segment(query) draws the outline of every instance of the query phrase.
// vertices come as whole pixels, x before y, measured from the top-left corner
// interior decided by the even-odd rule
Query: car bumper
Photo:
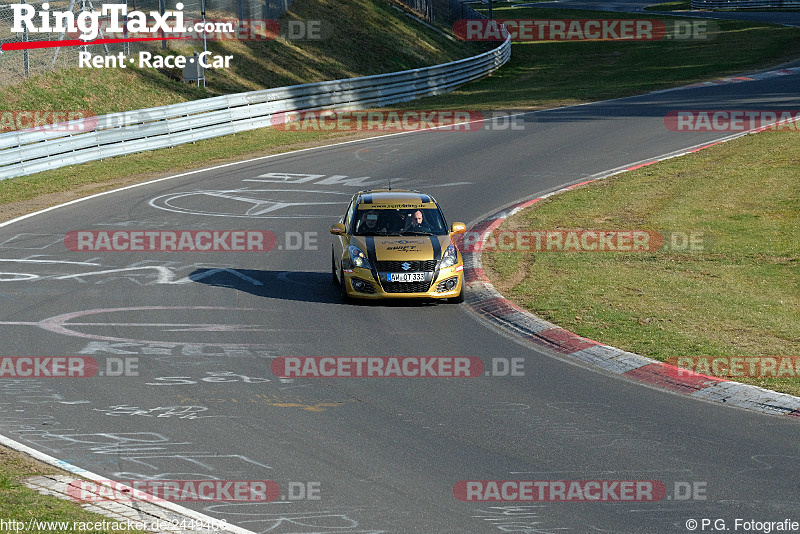
[[[423,291],[397,292],[397,290],[407,284],[411,287],[414,283],[393,283],[396,288],[389,290],[381,283],[376,280],[371,270],[359,268],[354,268],[350,271],[344,271],[344,282],[348,297],[363,299],[444,299],[457,297],[461,292],[463,284],[463,265],[456,265],[439,271],[432,283],[427,282],[423,283],[430,288]],[[455,285],[450,289],[446,288],[447,280],[455,280]]]

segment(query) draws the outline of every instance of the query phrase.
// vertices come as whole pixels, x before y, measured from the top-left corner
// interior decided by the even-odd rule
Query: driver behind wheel
[[[410,213],[406,219],[406,225],[403,231],[424,232],[430,233],[431,229],[425,221],[423,214],[419,209],[416,212]]]

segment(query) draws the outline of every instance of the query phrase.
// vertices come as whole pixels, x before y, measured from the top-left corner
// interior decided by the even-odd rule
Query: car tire
[[[333,249],[332,247],[331,260],[331,270],[332,282],[335,284],[339,284],[339,279],[337,278],[336,269],[335,258]]]
[[[341,279],[339,284],[340,290],[340,297],[342,302],[348,302],[350,299],[347,292],[345,279],[342,271],[340,271],[340,275]]]
[[[465,300],[465,296],[464,283],[462,280],[462,287],[459,293],[456,297],[448,298],[448,302],[459,304],[463,303]]]

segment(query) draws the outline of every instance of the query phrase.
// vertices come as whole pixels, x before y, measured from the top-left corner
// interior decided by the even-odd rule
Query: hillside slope
[[[291,10],[280,19],[283,26],[288,20],[321,21],[324,39],[289,41],[282,37],[267,41],[209,41],[208,48],[213,54],[234,55],[229,69],[206,70],[206,89],[182,83],[179,69],[141,69],[133,67],[100,69],[74,68],[51,72],[22,80],[19,84],[3,87],[0,93],[0,110],[91,110],[95,115],[158,106],[223,94],[405,70],[451,61],[479,53],[485,47],[472,43],[455,42],[403,15],[386,0],[295,0]],[[182,43],[163,52],[156,44],[151,51],[161,54],[190,54],[199,47],[195,41]]]

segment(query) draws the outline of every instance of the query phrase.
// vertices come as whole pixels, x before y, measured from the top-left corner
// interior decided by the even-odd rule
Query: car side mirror
[[[465,232],[466,230],[466,226],[464,223],[460,222],[456,222],[451,225],[451,229],[450,232],[452,234],[460,234]]]
[[[329,230],[331,234],[336,235],[342,235],[346,233],[346,229],[344,224],[340,223],[336,223],[331,226]]]

